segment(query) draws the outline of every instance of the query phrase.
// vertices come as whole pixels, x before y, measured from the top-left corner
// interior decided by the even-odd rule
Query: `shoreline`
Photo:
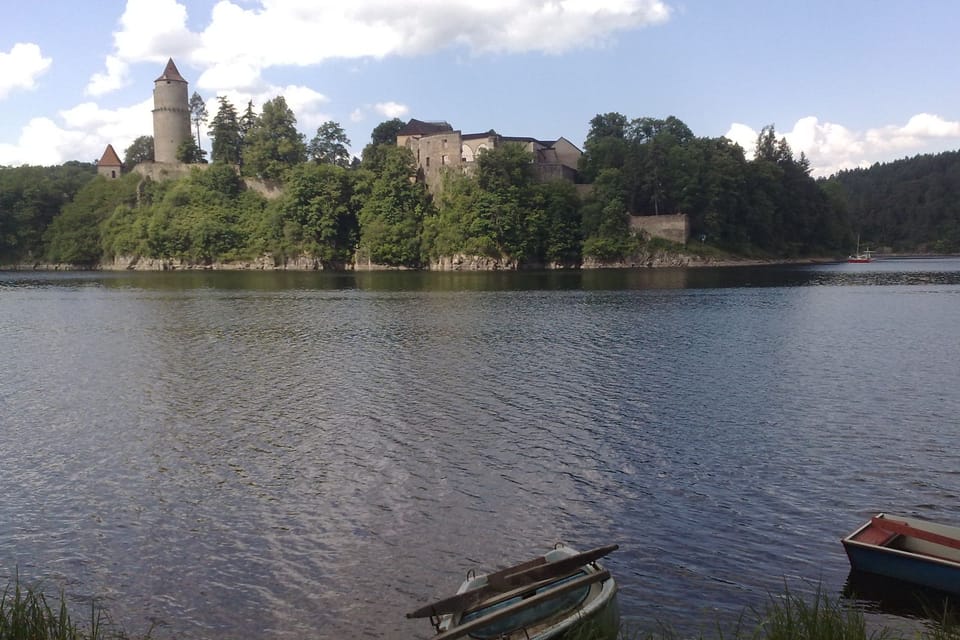
[[[683,254],[662,254],[645,259],[607,263],[589,261],[577,267],[545,266],[518,268],[514,265],[505,266],[493,261],[472,261],[454,266],[449,263],[417,269],[366,264],[354,264],[339,268],[326,268],[317,261],[309,259],[294,259],[279,265],[263,260],[197,263],[171,259],[120,260],[90,266],[36,262],[30,263],[0,264],[0,272],[191,272],[212,271],[315,272],[344,273],[400,271],[423,272],[462,272],[587,271],[632,269],[707,268],[752,267],[761,266],[834,264],[844,262],[842,258],[813,257],[809,258],[725,258],[721,259]],[[937,256],[911,256],[916,257],[941,257]]]

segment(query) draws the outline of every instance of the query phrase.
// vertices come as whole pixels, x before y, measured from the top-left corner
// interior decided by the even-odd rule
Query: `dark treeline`
[[[957,243],[956,194],[960,162],[949,154],[844,173],[828,181],[812,179],[807,159],[795,156],[770,125],[759,135],[753,160],[746,160],[744,149],[724,138],[698,138],[679,119],[629,118],[615,112],[593,118],[579,169],[587,190],[566,182],[536,183],[529,153],[512,143],[481,153],[470,174],[447,173],[441,190],[431,195],[418,180],[413,153],[394,144],[403,122],[395,119],[377,125],[359,160],[348,153],[350,142],[337,122],[323,123],[310,141],[296,130],[296,118],[281,96],[264,104],[258,115],[251,102],[242,114],[224,97],[208,128],[212,144],[209,165],[198,166],[186,177],[155,182],[130,172],[116,181],[98,177],[90,164],[70,163],[57,167],[0,168],[0,264],[26,261],[91,265],[120,256],[181,259],[197,263],[257,259],[268,254],[277,262],[306,255],[333,269],[355,261],[416,268],[455,255],[488,257],[504,264],[577,266],[585,259],[621,261],[651,248],[649,240],[630,233],[629,220],[632,215],[686,213],[691,225],[690,250],[721,249],[735,254],[780,257],[844,255],[860,233],[873,243],[946,250]],[[125,168],[152,159],[152,138],[143,135],[125,151]],[[269,200],[245,185],[245,176],[281,186],[280,196]],[[202,159],[206,155],[195,142],[187,157]]]
[[[869,168],[843,171],[830,178],[826,186],[846,208],[847,214],[865,244],[873,248],[903,252],[960,253],[960,150],[932,155],[923,155],[886,164],[876,164]]]
[[[849,242],[850,229],[841,209],[836,208],[810,174],[810,166],[804,156],[795,159],[785,139],[777,140],[773,126],[765,127],[758,138],[754,160],[747,161],[743,149],[725,138],[697,138],[683,122],[673,117],[662,119],[642,118],[630,120],[618,113],[609,113],[593,118],[581,165],[582,176],[595,185],[593,200],[585,203],[584,222],[603,247],[587,247],[620,254],[623,235],[620,220],[623,210],[638,216],[682,212],[690,216],[691,236],[737,253],[762,252],[777,256],[828,255],[843,251]]]

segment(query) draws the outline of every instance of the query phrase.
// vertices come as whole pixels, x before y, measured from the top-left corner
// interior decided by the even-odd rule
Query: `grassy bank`
[[[22,585],[17,578],[4,591],[0,600],[0,640],[125,640],[129,637],[110,623],[104,611],[95,604],[91,604],[89,619],[82,624],[74,622],[69,613],[63,591],[56,597],[47,596],[39,589]],[[149,633],[143,638],[149,638]]]
[[[886,628],[870,629],[861,610],[819,592],[810,598],[787,592],[781,595],[772,595],[765,607],[745,613],[736,629],[730,632],[701,633],[698,640],[960,640],[960,626],[950,611],[931,612],[931,618],[938,622],[925,625],[922,630],[908,636]],[[127,640],[131,637],[111,623],[102,609],[92,603],[88,620],[81,624],[72,620],[62,592],[56,597],[49,597],[39,589],[23,586],[16,580],[5,589],[0,600],[0,640]],[[668,624],[660,624],[655,631],[639,631],[624,625],[619,629],[618,640],[691,640],[690,635],[684,636],[671,630]],[[583,629],[572,640],[607,640],[608,634],[594,629]],[[137,637],[147,640],[152,634],[148,631],[146,635]]]

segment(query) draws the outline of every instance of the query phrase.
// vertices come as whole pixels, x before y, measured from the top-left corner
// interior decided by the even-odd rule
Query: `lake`
[[[0,574],[63,589],[78,611],[95,598],[128,633],[187,638],[427,638],[432,632],[424,620],[406,621],[404,613],[455,591],[468,569],[488,569],[534,557],[560,541],[580,549],[619,543],[605,563],[619,582],[622,616],[629,626],[652,630],[660,621],[687,635],[733,625],[744,609],[763,606],[774,592],[842,592],[850,570],[839,539],[878,510],[960,524],[960,456],[955,446],[960,412],[960,258],[884,260],[863,264],[541,273],[0,273],[0,483]],[[877,611],[871,621],[901,625],[901,619]]]

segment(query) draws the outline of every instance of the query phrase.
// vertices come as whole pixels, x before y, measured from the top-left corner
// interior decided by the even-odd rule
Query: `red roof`
[[[101,166],[105,166],[109,167],[114,166],[119,167],[123,165],[111,144],[108,144],[101,158],[96,165]]]
[[[171,57],[170,58],[161,76],[154,81],[158,82],[162,80],[171,81],[187,82],[180,74]]]

